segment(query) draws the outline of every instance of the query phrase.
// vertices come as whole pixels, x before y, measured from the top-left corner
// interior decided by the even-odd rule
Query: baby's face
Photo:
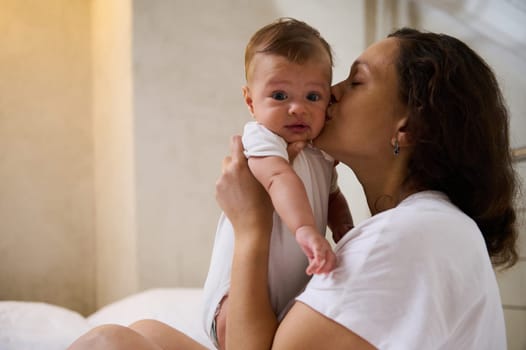
[[[301,64],[292,63],[284,57],[264,54],[257,54],[252,61],[248,85],[244,89],[245,100],[256,121],[262,124],[273,132],[281,136],[289,143],[300,141],[310,141],[320,133],[325,123],[326,111],[330,99],[331,67],[329,61],[321,60],[311,60]]]

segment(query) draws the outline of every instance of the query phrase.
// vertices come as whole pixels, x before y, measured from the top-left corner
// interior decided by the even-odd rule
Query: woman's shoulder
[[[454,205],[449,200],[442,192],[426,191],[411,195],[394,208],[378,214],[360,223],[343,238],[335,247],[335,251],[343,259],[350,259],[355,260],[357,256],[367,256],[367,262],[379,260],[405,262],[409,264],[417,260],[438,260],[447,259],[453,249],[459,252],[464,250],[474,252],[479,256],[486,254],[485,242],[479,229],[473,220]]]
[[[410,236],[419,233],[440,231],[446,227],[457,227],[457,230],[478,231],[476,224],[473,220],[454,205],[450,201],[444,193],[436,191],[423,191],[411,195],[406,198],[396,207],[377,214],[355,226],[355,232],[351,231],[351,239],[353,234],[357,236],[368,235],[381,235],[383,239],[387,240],[392,239],[398,240],[406,236]]]
[[[430,348],[424,344],[438,344],[451,335],[442,333],[439,325],[442,320],[455,324],[474,307],[477,300],[488,300],[488,304],[498,303],[495,281],[482,236],[473,221],[450,203],[446,196],[432,192],[423,192],[409,197],[395,208],[376,215],[356,226],[335,248],[339,266],[328,276],[314,276],[302,295],[297,298],[327,317],[338,322],[370,342],[378,346],[390,341],[401,344],[400,348]],[[427,336],[430,328],[437,330],[431,338]],[[456,293],[456,286],[462,286],[462,293]],[[427,335],[414,338],[413,333]],[[419,344],[423,346],[407,346],[407,344]],[[489,305],[488,314],[494,309]],[[437,315],[431,319],[425,315]],[[411,328],[419,331],[409,332]],[[447,305],[455,306],[450,310]]]
[[[443,241],[471,244],[473,240],[483,244],[483,237],[475,221],[452,203],[444,193],[436,191],[422,191],[414,194],[408,197],[403,201],[386,216],[385,220],[385,224],[393,228],[398,234],[397,239],[410,239],[427,240],[434,242],[438,240]]]
[[[295,303],[289,312],[279,326],[272,349],[343,349],[370,350],[376,348],[351,330],[318,312],[303,303]]]

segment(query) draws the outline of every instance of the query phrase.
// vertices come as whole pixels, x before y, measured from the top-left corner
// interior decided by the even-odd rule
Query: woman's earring
[[[394,145],[394,147],[393,152],[396,157],[400,152],[400,148],[398,140],[396,138]]]

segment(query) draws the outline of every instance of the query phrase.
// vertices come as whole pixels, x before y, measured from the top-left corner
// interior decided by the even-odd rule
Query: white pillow
[[[202,324],[202,289],[198,288],[167,288],[165,289],[152,289],[129,296],[108,305],[87,317],[88,323],[92,326],[110,323],[124,325],[128,325],[140,319],[155,319],[165,323],[174,327],[193,338],[210,349],[214,348],[204,331]]]
[[[126,325],[145,318],[156,319],[172,326],[187,334],[208,348],[214,349],[202,328],[202,289],[194,288],[173,288],[169,289],[153,289],[138,293],[117,301],[106,306],[86,318],[74,311],[58,306],[44,303],[34,302],[0,301],[0,350],[64,350],[77,338],[95,326],[108,323]]]
[[[91,326],[83,316],[76,312],[62,307],[45,303],[35,302],[4,301],[0,303],[0,349],[5,350],[64,350],[78,337],[89,330]]]

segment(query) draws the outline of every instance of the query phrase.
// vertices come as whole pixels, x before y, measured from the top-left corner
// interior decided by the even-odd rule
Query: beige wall
[[[135,0],[133,15],[133,56],[136,168],[139,289],[157,286],[201,286],[206,276],[216,225],[220,212],[213,195],[215,182],[220,172],[220,164],[228,149],[230,135],[241,132],[243,124],[250,118],[241,96],[241,87],[244,83],[243,55],[246,42],[258,28],[280,16],[293,16],[307,21],[318,28],[335,48],[337,65],[334,79],[342,79],[347,75],[350,63],[363,47],[362,32],[362,3],[342,0],[332,0],[332,7],[317,1],[292,0],[268,2],[210,1],[161,1]],[[359,199],[352,202],[356,207],[363,203]],[[348,33],[354,33],[354,40],[349,40]]]
[[[247,119],[247,113],[241,99],[243,44],[254,27],[277,15],[272,7],[260,1],[251,5],[236,1],[162,1],[134,0],[133,56],[137,191],[137,208],[139,285],[141,289],[156,286],[202,286],[207,271],[216,224],[220,213],[214,198],[214,185],[220,170],[221,161],[228,149],[229,136],[240,131],[243,121]]]
[[[91,287],[96,296],[96,306],[99,307],[124,296],[137,291],[137,254],[136,243],[137,239],[135,209],[135,159],[134,132],[135,124],[133,112],[132,70],[131,5],[130,0],[92,0],[93,99],[94,173],[95,212],[94,221],[95,229],[93,233],[96,243],[96,274],[95,285]]]
[[[227,151],[230,135],[238,133],[249,116],[241,98],[243,79],[243,51],[247,40],[256,29],[280,16],[295,16],[317,26],[333,45],[336,53],[335,79],[341,79],[347,74],[348,64],[362,49],[362,3],[332,0],[332,6],[321,5],[315,0],[306,1],[294,0],[241,4],[237,1],[141,1],[66,0],[21,2],[4,0],[0,4],[0,39],[4,48],[0,52],[0,153],[0,299],[47,301],[68,307],[86,314],[103,305],[139,290],[161,286],[201,286],[206,274],[219,211],[213,195],[221,161]],[[355,40],[348,42],[348,32],[355,33]],[[364,205],[355,199],[351,204],[357,208]]]
[[[0,299],[39,300],[73,307],[82,312],[88,312],[94,308],[94,229],[93,159],[91,86],[90,3],[83,0],[28,1],[2,0],[0,4],[0,245]]]

